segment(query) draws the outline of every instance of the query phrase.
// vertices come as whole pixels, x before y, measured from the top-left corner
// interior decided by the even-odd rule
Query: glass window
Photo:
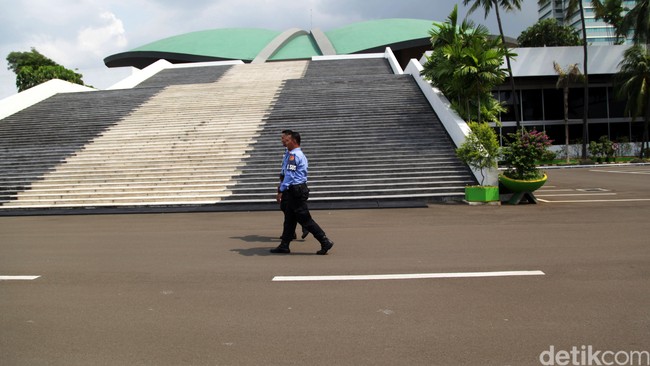
[[[584,114],[584,107],[583,103],[584,99],[584,88],[570,88],[569,95],[569,119],[582,119]]]
[[[543,120],[543,107],[542,90],[522,90],[521,94],[523,99],[521,100],[523,112],[522,116],[524,121],[539,121]]]
[[[553,140],[553,144],[556,145],[560,145],[564,144],[565,140],[565,126],[563,125],[547,125],[546,128],[546,132],[550,139]]]
[[[554,145],[565,145],[565,124],[557,124],[555,125],[546,125],[546,131],[549,138],[553,140]],[[569,144],[580,144],[582,141],[582,124],[569,124]]]
[[[544,111],[546,120],[564,120],[563,111],[563,95],[561,90],[555,89],[543,89],[544,99]]]
[[[505,103],[503,104],[507,110],[506,112],[501,114],[501,121],[515,121],[515,115],[513,107],[514,101],[513,103],[512,92],[510,91],[500,91],[498,95],[498,100]]]
[[[509,135],[515,133],[516,133],[516,126],[508,127],[502,127],[501,130],[501,144],[503,145],[507,145],[507,142],[511,139]]]
[[[591,123],[588,125],[589,139],[591,141],[598,141],[601,136],[608,136],[609,138],[609,133],[608,124],[606,123]]]
[[[630,141],[630,122],[622,122],[618,123],[610,123],[610,133],[612,141]]]
[[[582,122],[577,124],[570,124],[569,127],[569,138],[570,144],[581,144],[583,140],[583,126]]]
[[[604,86],[600,88],[589,88],[589,118],[607,118],[607,90]]]
[[[635,142],[639,142],[642,141],[643,131],[643,126],[644,122],[635,121],[637,122],[632,122],[631,131],[632,129],[632,137],[631,141]]]
[[[610,118],[622,118],[626,117],[625,110],[626,100],[619,100],[616,95],[614,90],[611,86],[609,89],[609,112]]]

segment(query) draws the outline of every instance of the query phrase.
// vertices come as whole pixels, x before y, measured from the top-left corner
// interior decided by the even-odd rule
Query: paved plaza
[[[650,224],[650,166],[611,166],[548,170],[549,183],[535,194],[541,201],[536,205],[471,206],[460,204],[433,204],[426,208],[358,210],[316,210],[312,214],[336,244],[328,256],[317,256],[318,243],[312,236],[293,242],[291,255],[272,255],[267,251],[279,243],[282,212],[227,212],[172,214],[0,217],[0,349],[1,365],[539,365],[574,347],[628,355],[633,351],[650,351]]]

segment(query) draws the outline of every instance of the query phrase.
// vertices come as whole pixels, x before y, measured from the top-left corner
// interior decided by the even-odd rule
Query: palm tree
[[[505,73],[501,67],[503,60],[503,52],[496,42],[488,42],[478,39],[473,39],[471,43],[467,47],[462,50],[462,61],[458,66],[457,74],[459,78],[465,80],[468,96],[474,96],[476,102],[474,106],[477,110],[478,121],[482,122],[483,109],[489,104],[488,99],[493,98],[492,93],[492,88],[496,85],[502,84],[505,79]],[[494,114],[491,118],[497,119],[499,114]]]
[[[583,56],[584,78],[583,80],[584,94],[583,125],[583,130],[582,159],[587,159],[587,143],[589,139],[588,130],[588,108],[589,104],[588,73],[588,48],[586,30],[586,25],[584,13],[583,0],[568,0],[568,5],[566,9],[565,21],[569,19],[574,14],[579,11],[582,29],[583,49]],[[596,8],[600,8],[603,4],[598,0],[591,0],[591,4]],[[538,0],[538,5],[543,6],[552,0]]]
[[[499,8],[500,6],[507,11],[521,10],[521,4],[522,0],[464,0],[463,5],[467,6],[470,2],[475,1],[467,13],[471,13],[481,7],[485,10],[485,17],[487,17],[494,6],[501,39],[501,43],[505,54],[510,84],[513,96],[513,105],[515,116],[517,130],[519,130],[521,125],[521,120],[519,110],[519,104],[512,72],[509,53],[507,48],[500,15]]]
[[[464,87],[453,75],[456,70],[456,63],[459,58],[460,51],[465,45],[465,39],[478,30],[472,28],[473,23],[465,18],[459,26],[458,21],[458,9],[456,5],[447,18],[446,22],[439,24],[434,24],[434,28],[429,31],[433,50],[432,54],[428,57],[423,69],[422,74],[425,78],[431,81],[434,86],[438,87],[441,91],[450,101],[455,106],[462,105],[461,98]],[[459,110],[459,108],[454,108],[463,118],[468,119],[466,115]]]
[[[623,0],[603,0],[602,5],[595,8],[596,20],[602,20],[614,27],[616,40],[614,44],[623,44],[627,37],[627,30],[625,33],[621,33],[621,26],[623,22],[623,11],[629,11],[629,9],[623,7]]]
[[[564,70],[558,63],[554,61],[553,64],[555,71],[558,75],[558,80],[556,86],[558,89],[562,87],[564,96],[564,111],[565,133],[565,141],[566,163],[570,163],[569,152],[569,133],[568,114],[569,102],[568,104],[569,96],[569,87],[574,82],[582,79],[582,75],[578,67],[578,64],[571,64]]]
[[[618,97],[626,100],[626,112],[630,113],[633,118],[643,115],[644,121],[644,126],[640,156],[642,159],[648,148],[649,127],[650,113],[650,53],[646,47],[639,45],[635,45],[625,51],[623,59],[619,65],[620,70],[616,77]]]
[[[633,40],[635,44],[639,44],[643,43],[647,44],[650,40],[650,0],[637,0],[635,5],[624,17],[619,27],[617,27],[617,32],[623,35],[627,35],[632,29],[633,33]]]
[[[494,87],[505,80],[506,73],[501,67],[504,55],[499,39],[490,38],[488,29],[481,25],[477,26],[466,18],[459,26],[456,6],[445,23],[434,25],[434,29],[430,33],[432,37],[433,52],[425,64],[422,74],[428,79],[448,97],[454,109],[467,121],[475,120],[480,121],[498,121],[498,113],[503,111],[503,107],[494,98],[491,92]]]

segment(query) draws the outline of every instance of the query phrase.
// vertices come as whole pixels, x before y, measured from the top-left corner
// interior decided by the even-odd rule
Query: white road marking
[[[639,202],[650,201],[650,199],[618,199],[596,200],[570,200],[558,201],[552,200],[554,201],[539,199],[537,200],[546,203],[591,203],[614,202]]]
[[[344,281],[367,280],[390,280],[413,279],[429,279],[452,278],[466,278],[489,277],[529,276],[542,276],[546,274],[538,270],[533,271],[511,271],[489,272],[476,272],[454,273],[431,273],[409,274],[396,274],[374,275],[339,275],[317,276],[275,276],[271,281],[280,282],[313,281]]]
[[[582,188],[580,189],[576,189],[576,191],[583,192],[591,193],[600,192],[607,192],[612,191],[607,189],[601,188]]]
[[[0,276],[0,281],[19,280],[34,280],[42,276]]]
[[[537,194],[534,196],[539,197],[551,197],[570,196],[609,196],[616,195],[616,193],[575,193],[573,194]]]
[[[650,174],[650,171],[645,170],[637,171],[621,171],[601,170],[589,170],[592,172],[607,173],[626,174],[642,174],[646,175]]]

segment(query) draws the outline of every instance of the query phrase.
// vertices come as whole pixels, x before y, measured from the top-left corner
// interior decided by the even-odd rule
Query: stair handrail
[[[384,56],[388,61],[392,69],[394,74],[400,75],[404,74],[404,72],[398,62],[391,48],[390,47],[386,47],[385,51]]]

